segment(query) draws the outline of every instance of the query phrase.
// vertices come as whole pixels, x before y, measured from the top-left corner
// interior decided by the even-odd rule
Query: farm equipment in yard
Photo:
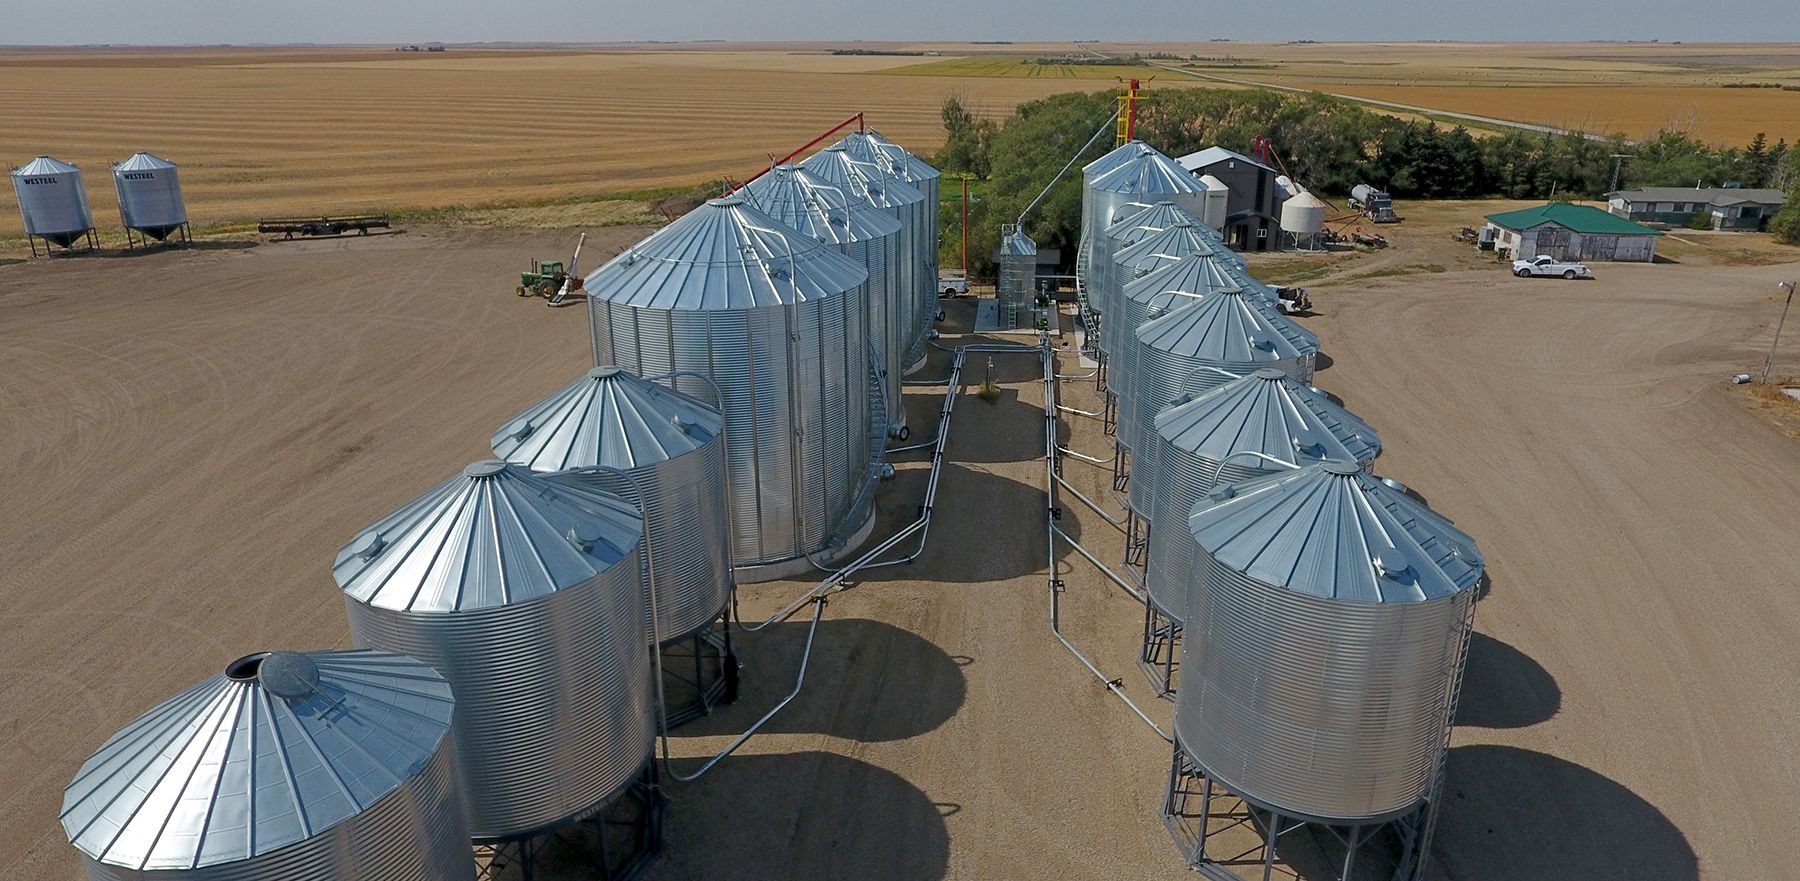
[[[531,271],[521,273],[519,286],[515,289],[518,297],[542,296],[552,306],[562,305],[571,292],[582,290],[583,280],[577,273],[578,260],[586,237],[584,232],[566,269],[562,261],[545,261],[533,260]]]
[[[1311,311],[1312,303],[1308,292],[1305,288],[1284,286],[1276,286],[1270,289],[1276,294],[1278,308],[1285,314],[1295,315],[1306,314]]]
[[[1354,244],[1374,248],[1386,248],[1390,243],[1384,236],[1374,233],[1366,233],[1359,228],[1351,232],[1351,239]]]
[[[359,215],[338,217],[323,216],[314,218],[263,218],[258,225],[258,233],[279,235],[290,241],[296,234],[307,237],[339,236],[353,231],[366,236],[371,229],[390,229],[390,219],[384,215]]]

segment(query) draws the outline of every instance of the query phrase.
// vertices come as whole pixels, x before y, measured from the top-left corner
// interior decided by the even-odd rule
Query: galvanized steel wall
[[[454,730],[469,832],[475,840],[504,840],[532,834],[597,808],[631,783],[651,757],[655,724],[641,572],[641,542],[629,555],[585,583],[514,605],[447,612],[409,612],[375,607],[345,598],[355,645],[404,653],[432,665],[451,685],[457,700]]]
[[[13,171],[12,180],[26,232],[31,235],[47,237],[85,232],[94,226],[81,172],[73,166],[45,157]]]
[[[728,441],[733,556],[738,566],[781,562],[826,550],[829,540],[850,513],[870,460],[866,286],[835,297],[748,309],[668,310],[617,303],[600,298],[590,300],[596,364],[616,364],[644,376],[691,369],[710,377],[720,386]],[[705,397],[711,390],[696,379],[675,377],[669,383],[680,391]]]
[[[143,153],[113,167],[113,176],[123,224],[127,227],[159,236],[174,228],[186,223],[188,219],[180,186],[178,171],[175,165]]]
[[[1299,817],[1359,822],[1384,820],[1413,810],[1430,791],[1453,708],[1452,687],[1469,633],[1465,623],[1476,593],[1471,590],[1423,603],[1362,603],[1335,601],[1264,584],[1212,559],[1199,548],[1188,600],[1175,725],[1179,746],[1213,778],[1252,800]]]
[[[1194,567],[1195,543],[1188,529],[1188,515],[1196,503],[1218,486],[1228,485],[1270,473],[1278,467],[1245,457],[1232,460],[1221,469],[1217,460],[1172,445],[1154,432],[1147,433],[1153,440],[1145,445],[1148,463],[1134,450],[1132,508],[1149,520],[1146,551],[1145,589],[1160,613],[1178,623],[1185,622],[1188,595]],[[1245,463],[1252,461],[1265,465],[1262,469]],[[1140,497],[1138,489],[1141,483],[1148,488]]]

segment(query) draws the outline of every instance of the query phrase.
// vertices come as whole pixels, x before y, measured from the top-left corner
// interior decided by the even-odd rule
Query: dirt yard
[[[1309,280],[1330,359],[1316,380],[1383,432],[1380,472],[1408,483],[1481,541],[1495,585],[1482,606],[1434,864],[1441,879],[1739,879],[1784,877],[1800,855],[1784,821],[1800,808],[1796,745],[1800,550],[1794,546],[1800,447],[1726,390],[1724,377],[1759,362],[1776,314],[1775,281],[1800,275],[1800,266],[1600,265],[1595,282],[1517,280],[1422,227],[1387,252],[1330,263]],[[532,257],[566,252],[566,233],[423,229],[397,236],[34,262],[0,267],[0,453],[12,515],[0,521],[0,597],[6,598],[0,826],[16,833],[0,876],[73,879],[77,863],[55,819],[63,786],[93,747],[152,704],[250,650],[347,645],[342,603],[326,569],[334,550],[360,526],[482,455],[495,425],[588,366],[583,312],[512,297],[512,275]],[[1035,360],[999,357],[1000,400],[960,399],[929,544],[912,566],[878,570],[827,607],[805,692],[764,734],[698,784],[672,784],[668,850],[650,878],[1132,879],[1186,876],[1157,816],[1169,749],[1052,639],[1047,624],[1039,387]],[[1131,665],[1142,612],[1065,549],[1065,630],[1158,718],[1169,716]],[[805,627],[799,619],[738,640],[747,667],[742,701],[674,738],[678,757],[708,754],[787,691]],[[912,519],[924,485],[923,457],[912,454],[880,496],[885,525]],[[1072,505],[1066,528],[1108,560],[1119,555],[1120,533]],[[743,615],[758,619],[805,587],[793,582],[746,587]],[[909,388],[913,425],[931,425],[942,389]],[[1067,426],[1075,449],[1102,452],[1098,423],[1077,417]],[[1104,472],[1070,461],[1069,478],[1099,494]],[[588,243],[610,253],[638,233],[614,227]],[[1067,404],[1092,406],[1091,384],[1066,384]],[[970,302],[951,304],[951,329],[968,326]],[[979,383],[986,357],[976,355],[964,378]]]

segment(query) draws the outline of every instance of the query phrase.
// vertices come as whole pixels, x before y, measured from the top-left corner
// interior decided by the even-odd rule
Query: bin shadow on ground
[[[944,877],[948,868],[948,835],[944,818],[956,812],[957,805],[933,803],[929,796],[901,777],[882,768],[832,753],[800,752],[783,755],[736,755],[693,784],[670,782],[665,851],[641,878],[650,881],[685,879],[856,879],[860,881],[930,881]],[[692,763],[675,762],[677,772]]]
[[[864,570],[853,577],[853,583],[927,580],[942,583],[986,583],[1044,571],[1044,490],[1038,486],[987,471],[982,465],[947,462],[940,469],[939,488],[924,550],[912,563]],[[900,471],[894,480],[877,489],[878,525],[857,553],[864,553],[918,518],[926,490],[928,468],[914,467]],[[897,559],[919,547],[915,534],[881,558]],[[1082,533],[1079,518],[1065,516],[1059,526],[1078,541]],[[1068,554],[1067,548],[1059,546],[1058,559]],[[858,556],[855,552],[842,558],[846,563]]]
[[[857,618],[833,619],[829,605],[819,625],[801,694],[762,728],[761,732],[821,734],[861,742],[891,741],[913,737],[936,729],[957,712],[966,698],[964,668],[975,659],[951,656],[935,644],[911,632],[883,622]],[[793,618],[753,633],[734,627],[733,642],[742,665],[738,701],[670,732],[676,738],[737,734],[748,727],[792,689],[810,622],[810,605]]]
[[[1473,881],[1562,878],[1589,881],[1692,881],[1699,877],[1697,857],[1683,833],[1657,808],[1621,784],[1584,767],[1547,754],[1505,746],[1475,745],[1453,748],[1449,754],[1444,804],[1433,845],[1431,877]]]
[[[1508,644],[1477,632],[1471,641],[1462,691],[1455,718],[1455,725],[1490,728],[1520,728],[1551,720],[1560,709],[1561,691],[1553,676],[1532,658]]]

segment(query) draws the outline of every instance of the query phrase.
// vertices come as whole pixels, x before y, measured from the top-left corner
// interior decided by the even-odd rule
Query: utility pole
[[[1787,294],[1783,309],[1775,331],[1774,339],[1762,370],[1761,380],[1762,384],[1768,384],[1779,341],[1788,311],[1791,306],[1797,284],[1793,282],[1783,282],[1778,284],[1778,288],[1786,289]]]
[[[1609,192],[1617,192],[1619,185],[1621,172],[1622,160],[1629,157],[1629,154],[1611,154],[1611,158],[1615,158],[1615,164],[1612,175],[1611,184],[1609,188]]]
[[[965,173],[961,178],[961,191],[962,195],[961,214],[961,235],[962,269],[965,289],[969,282],[968,263],[968,206],[969,202],[968,191],[968,177]]]

